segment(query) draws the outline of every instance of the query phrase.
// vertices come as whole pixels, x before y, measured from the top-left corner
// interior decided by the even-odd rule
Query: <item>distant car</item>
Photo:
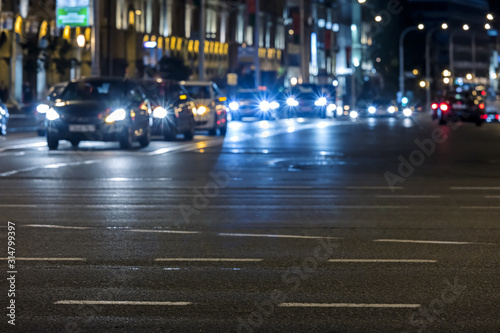
[[[227,98],[221,94],[215,83],[202,81],[181,81],[180,83],[194,100],[196,104],[194,115],[196,126],[196,130],[208,130],[209,135],[217,135],[218,130],[221,135],[225,135],[227,131],[227,108],[226,104]]]
[[[47,93],[46,97],[43,102],[38,105],[35,110],[35,115],[37,130],[37,134],[40,136],[45,136],[46,133],[45,128],[45,118],[46,120],[45,114],[50,107],[60,95],[68,84],[68,82],[64,82],[53,85],[55,86],[51,87]]]
[[[251,89],[241,89],[229,98],[229,107],[232,119],[233,120],[240,120],[244,117],[256,117],[265,120],[277,118],[279,117],[279,111],[281,106],[279,102],[279,97],[265,90]]]
[[[149,145],[151,137],[150,121],[152,112],[150,102],[143,87],[131,81],[120,78],[90,78],[71,81],[51,108],[47,110],[46,115],[47,143],[50,150],[58,149],[59,140],[68,140],[75,148],[82,141],[119,141],[121,148],[126,149],[130,148],[134,141],[138,141],[142,147]]]
[[[7,133],[7,127],[9,118],[9,114],[8,109],[6,104],[4,104],[0,99],[0,135],[6,135]]]
[[[142,82],[145,86],[148,95],[151,102],[153,119],[152,126],[152,135],[162,135],[165,140],[174,140],[178,134],[183,134],[185,140],[192,140],[194,136],[195,126],[194,114],[193,111],[196,107],[194,100],[190,97],[182,86],[178,82],[170,80],[159,79],[155,80],[150,80]]]
[[[284,108],[284,113],[289,116],[298,116],[315,117],[326,118],[328,109],[330,114],[335,106],[334,96],[332,96],[330,92],[314,84],[301,84],[293,87],[290,93],[285,93],[285,101],[286,105]]]
[[[358,104],[357,110],[360,116],[369,117],[383,117],[385,116],[394,117],[399,115],[399,109],[396,101],[390,99],[386,99],[382,98],[383,99],[377,99],[372,102],[370,101],[363,101]]]
[[[500,122],[500,113],[495,111],[490,111],[486,113],[486,122],[490,123],[495,122]]]
[[[464,90],[463,88],[459,88],[460,90],[453,93],[446,97],[442,97],[439,102],[435,102],[431,104],[431,108],[433,119],[439,119],[439,123],[443,125],[450,121],[456,121],[460,120],[464,122],[472,122],[479,126],[480,126],[488,119],[488,115],[486,113],[486,91],[478,91],[473,89],[469,90]]]

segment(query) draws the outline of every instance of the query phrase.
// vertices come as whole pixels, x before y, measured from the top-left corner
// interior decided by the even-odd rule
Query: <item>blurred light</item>
[[[443,23],[441,26],[441,27],[443,30],[447,30],[449,26],[448,25],[447,23]]]
[[[259,127],[263,129],[267,129],[271,126],[270,125],[268,121],[262,121],[259,123]]]
[[[465,24],[463,26],[463,30],[466,31],[468,31],[470,29],[469,25]]]
[[[155,41],[147,41],[143,43],[144,47],[144,48],[151,49],[156,48],[157,44],[157,42]]]
[[[139,16],[143,13],[139,10],[136,10],[135,13],[135,14]]]
[[[410,117],[412,114],[413,113],[411,109],[407,108],[406,107],[403,111],[404,116],[406,117]]]
[[[377,22],[381,22],[382,21],[382,17],[379,15],[378,14],[375,18],[376,23]]]
[[[323,121],[320,121],[318,124],[318,128],[324,128],[328,126],[327,122]]]
[[[305,122],[305,119],[303,118],[299,118],[298,117],[297,122],[301,123]]]
[[[267,101],[264,101],[260,102],[259,106],[261,110],[265,112],[270,110],[270,103]]]
[[[60,118],[60,115],[53,109],[48,109],[46,113],[46,119],[50,121],[56,120],[56,119]]]
[[[438,108],[438,104],[436,103],[432,103],[431,107],[434,111],[435,110]]]
[[[358,3],[363,4],[367,1],[365,0],[358,0]]]
[[[440,110],[444,112],[448,111],[449,107],[446,103],[441,103],[439,106],[439,108],[442,109]]]
[[[193,112],[198,115],[202,115],[206,113],[208,109],[206,108],[208,107],[206,107],[202,105],[203,106],[201,106],[197,109],[193,109]]]
[[[294,132],[295,131],[295,127],[291,126],[292,127],[288,127],[287,131],[290,133]]]
[[[340,27],[338,23],[334,23],[332,26],[332,31],[337,32],[339,31]]]
[[[473,77],[472,74],[470,74],[470,73],[466,75],[467,80],[472,80]]]
[[[356,111],[351,111],[349,114],[352,119],[356,119],[358,116],[358,112]]]
[[[341,116],[343,114],[343,110],[341,106],[338,106],[336,111],[338,116]]]
[[[327,105],[327,99],[325,97],[321,97],[314,102],[315,106],[319,106],[323,107]]]
[[[339,84],[338,80],[333,80],[332,85],[335,87],[337,87]]]
[[[359,58],[354,58],[353,60],[353,64],[355,67],[359,67],[360,66],[360,62]]]
[[[318,22],[318,27],[320,28],[324,28],[326,24],[326,21],[323,19],[319,19]]]
[[[241,128],[243,126],[242,123],[238,122],[229,122],[228,126],[233,129],[237,130]]]
[[[380,63],[381,62],[381,58],[379,57],[377,57],[376,60],[377,63]]]
[[[289,35],[294,35],[294,31],[295,30],[291,29],[288,31]]]
[[[85,36],[83,35],[78,35],[77,38],[77,45],[81,48],[83,48],[84,47],[86,43]]]
[[[449,79],[451,78],[446,77],[444,78],[443,79],[443,83],[448,84],[449,84],[451,80]]]
[[[36,111],[39,113],[46,113],[49,109],[50,108],[49,105],[45,104],[41,104],[37,106]]]
[[[485,24],[485,29],[487,30],[491,29],[491,25],[488,23]]]
[[[291,85],[293,86],[297,85],[298,81],[296,77],[292,77],[290,80]]]
[[[420,81],[419,85],[420,85],[421,88],[425,88],[426,86],[426,82],[424,81]]]
[[[239,104],[236,102],[233,102],[229,103],[229,108],[233,111],[237,111],[239,108]]]
[[[397,112],[396,111],[396,108],[393,106],[389,106],[391,107],[388,107],[387,111],[392,114],[393,113]]]
[[[286,102],[288,106],[295,107],[299,105],[299,102],[295,99],[293,97],[289,97]]]
[[[491,72],[493,73],[490,73],[490,78],[493,79],[497,79],[498,77],[498,76],[495,72]]]
[[[418,75],[419,73],[418,69],[414,69],[413,71],[413,75]]]
[[[401,99],[403,105],[404,105],[408,104],[409,100],[408,97],[403,97],[402,100]]]
[[[331,113],[333,113],[337,108],[335,104],[329,104],[327,108],[327,111]]]
[[[266,131],[262,132],[260,136],[264,138],[268,137],[270,136],[270,132],[269,131]]]
[[[372,106],[371,105],[368,109],[368,112],[371,114],[375,114],[376,112],[376,107]]]
[[[490,13],[488,14],[487,14],[486,18],[491,21],[494,20],[494,16]]]
[[[352,32],[356,32],[357,30],[357,26],[354,24],[351,25],[351,30]]]
[[[451,72],[450,71],[446,69],[446,70],[443,71],[442,75],[446,77],[447,77],[451,76]]]
[[[162,107],[158,107],[154,109],[153,113],[153,117],[156,118],[165,118],[167,115],[167,111]]]
[[[485,108],[485,104],[484,103],[480,103],[482,104],[479,104],[479,108],[482,110],[486,109]]]
[[[425,27],[425,25],[423,24],[419,24],[418,27],[419,30],[423,30]]]
[[[332,23],[331,22],[327,22],[325,26],[326,29],[329,30],[332,28]]]
[[[349,111],[350,110],[350,106],[349,105],[345,105],[344,108],[345,111]]]
[[[277,109],[281,106],[280,105],[278,102],[274,101],[270,103],[270,108],[273,110]]]
[[[112,123],[116,121],[120,121],[125,119],[126,117],[126,111],[123,109],[118,109],[114,111],[110,114],[110,115],[106,117],[105,121],[107,122],[105,123]],[[48,118],[48,114],[47,112],[47,116]]]

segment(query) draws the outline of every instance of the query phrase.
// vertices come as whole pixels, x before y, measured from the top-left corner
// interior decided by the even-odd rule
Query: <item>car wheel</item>
[[[139,143],[141,146],[142,147],[146,147],[150,144],[151,140],[151,130],[149,126],[148,126],[145,134],[138,139]]]
[[[227,132],[227,122],[226,125],[224,127],[220,128],[220,134],[223,136],[225,136]]]
[[[131,128],[126,128],[119,141],[120,143],[120,148],[123,149],[129,149],[132,147],[133,141],[132,132]]]
[[[49,150],[56,150],[58,149],[59,141],[58,137],[52,134],[47,133],[47,143]]]
[[[77,148],[79,146],[80,142],[80,140],[70,140],[70,142],[73,148]]]
[[[45,135],[45,130],[41,129],[38,129],[37,131],[37,135],[41,137],[44,137]]]
[[[184,132],[184,139],[188,141],[193,140],[195,132],[194,127],[188,130],[189,131]]]

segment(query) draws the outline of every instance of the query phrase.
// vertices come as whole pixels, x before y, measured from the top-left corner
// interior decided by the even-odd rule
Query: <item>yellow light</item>
[[[130,12],[129,10],[129,25],[135,25],[135,12],[131,10]]]
[[[450,71],[446,69],[446,70],[443,71],[442,75],[446,77],[447,77],[451,76],[451,72]]]
[[[176,42],[176,37],[171,37],[171,41],[170,48],[171,50],[175,50]]]
[[[472,74],[470,74],[470,73],[466,75],[467,80],[472,80],[473,77]]]
[[[90,27],[89,27],[85,29],[85,38],[87,42],[91,40],[91,37],[92,31]]]
[[[192,53],[194,49],[194,44],[193,40],[190,40],[188,43],[188,52]]]
[[[470,29],[469,25],[465,24],[463,26],[463,30],[466,31],[468,31]]]
[[[418,75],[419,73],[420,72],[416,69],[414,69],[413,72],[414,75]]]
[[[200,107],[196,110],[197,109],[193,109],[194,113],[198,115],[202,115],[206,113],[208,111],[207,107],[206,107],[202,105],[203,106],[198,106]]]
[[[365,0],[358,0],[358,3],[363,4],[367,1]]]
[[[15,33],[19,34],[23,34],[22,33],[23,20],[21,16],[17,16],[15,23],[15,30],[14,28]]]
[[[187,98],[187,96],[185,95],[180,95],[179,98],[181,100],[186,100]]]
[[[194,44],[194,51],[195,53],[199,53],[199,42],[197,39]]]
[[[493,19],[494,21],[494,16],[490,13],[488,14],[486,15],[488,16],[486,16],[488,20],[492,21]]]
[[[136,10],[135,13],[135,14],[139,16],[143,14],[142,13],[140,10]]]
[[[375,21],[377,22],[381,22],[382,21],[382,17],[379,15],[375,17]]]
[[[446,76],[443,80],[443,81],[445,84],[449,84],[450,83],[450,79],[447,77]]]
[[[420,85],[421,88],[425,88],[427,84],[426,83],[425,81],[420,81],[419,85]]]
[[[158,47],[159,49],[163,49],[164,41],[163,37],[159,37],[158,40]]]
[[[294,31],[295,30],[291,29],[288,31],[289,35],[294,35]]]
[[[350,110],[350,106],[349,105],[345,105],[344,108],[345,111],[349,111]]]
[[[182,41],[184,41],[180,38],[178,38],[177,41],[177,48],[176,46],[177,51],[180,51],[182,47]]]
[[[69,41],[70,39],[71,32],[71,28],[68,26],[66,26],[63,31],[63,35],[62,37],[67,40]]]
[[[220,102],[224,102],[228,99],[225,97],[220,97],[219,100]]]
[[[40,30],[39,38],[41,38],[45,37],[48,33],[48,25],[47,21],[43,21],[41,25]]]

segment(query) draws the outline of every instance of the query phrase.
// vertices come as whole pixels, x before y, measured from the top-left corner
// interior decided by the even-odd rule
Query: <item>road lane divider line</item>
[[[260,234],[240,233],[219,233],[216,235],[224,237],[253,237],[274,238],[280,238],[301,239],[343,239],[338,237],[320,236],[308,236],[294,235],[272,234]]]
[[[210,140],[197,142],[193,143],[185,144],[178,146],[174,146],[158,149],[154,151],[145,153],[146,156],[157,156],[162,155],[167,153],[176,152],[190,151],[204,148],[214,146],[221,145],[224,143],[224,139],[216,139]]]
[[[31,172],[31,171],[47,169],[56,169],[64,167],[73,166],[86,165],[93,164],[99,162],[98,160],[88,160],[86,161],[72,162],[64,163],[60,163],[38,166],[37,166],[26,168],[13,170],[2,173],[0,173],[0,177],[7,177],[21,173]]]
[[[484,198],[489,199],[500,199],[500,196],[484,196]]]
[[[70,226],[54,225],[47,225],[33,224],[29,224],[27,225],[23,225],[23,227],[43,228],[65,229],[72,229],[81,230],[85,230],[92,229],[89,227],[74,227]]]
[[[16,257],[15,260],[22,261],[86,261],[86,258],[38,258],[30,257],[32,258],[26,257]],[[10,260],[7,258],[0,258],[0,260]]]
[[[375,239],[374,242],[384,242],[405,243],[426,244],[436,244],[461,245],[465,245],[480,244],[478,243],[469,242],[451,241],[439,241],[419,240],[411,240],[391,239]]]
[[[413,259],[329,259],[328,262],[335,263],[435,263],[438,261],[436,260],[435,260]]]
[[[167,230],[158,230],[150,229],[152,230],[144,229],[129,229],[123,231],[131,232],[150,233],[161,233],[180,234],[198,234],[201,232],[197,231],[187,231]]]
[[[191,302],[170,302],[166,301],[162,302],[154,301],[104,301],[82,300],[63,300],[54,302],[54,304],[59,305],[138,305],[161,306],[184,306],[191,305]]]
[[[157,258],[153,260],[159,262],[260,262],[264,260],[262,259],[248,258]]]
[[[9,146],[5,146],[0,148],[0,152],[4,152],[4,151],[20,149],[29,148],[46,147],[47,145],[47,144],[44,140],[43,142],[39,142],[27,144],[22,144]]]
[[[37,205],[19,204],[0,204],[0,208],[36,208],[39,206]]]
[[[421,304],[390,304],[368,303],[282,303],[278,305],[281,307],[308,307],[331,308],[417,308],[421,307]]]

